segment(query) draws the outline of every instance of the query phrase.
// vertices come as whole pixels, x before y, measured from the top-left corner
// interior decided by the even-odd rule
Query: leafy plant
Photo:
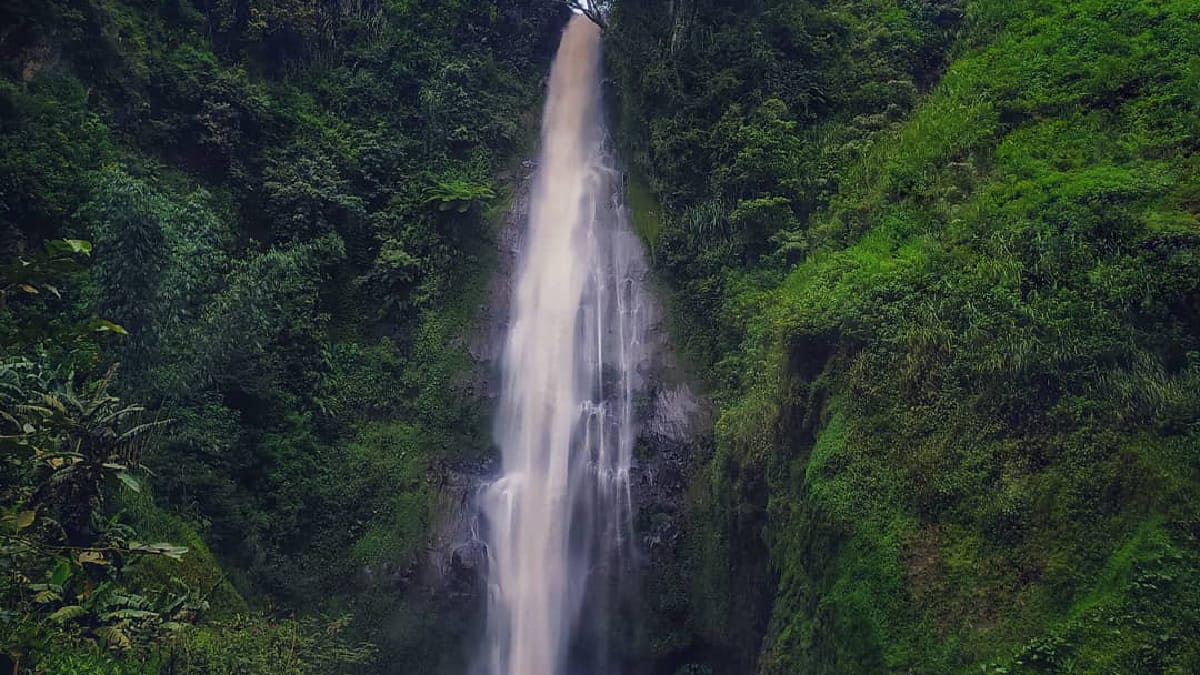
[[[0,270],[0,313],[8,307],[10,297],[16,294],[35,295],[47,293],[61,299],[61,294],[56,284],[58,280],[79,269],[79,256],[89,256],[93,250],[90,242],[76,239],[57,239],[45,242],[43,251],[33,256],[18,256]]]
[[[0,645],[15,663],[38,654],[40,640],[63,639],[91,643],[110,650],[129,651],[137,643],[152,644],[190,602],[189,611],[200,605],[187,593],[158,601],[125,590],[124,580],[139,556],[160,555],[178,559],[188,549],[167,543],[143,544],[114,508],[114,490],[140,491],[140,455],[148,436],[167,422],[141,420],[142,407],[125,405],[108,391],[116,370],[78,389],[71,374],[64,376],[26,359],[14,358],[0,363],[0,450],[5,470],[0,483],[0,566],[5,578],[0,590],[8,610],[0,621],[8,625],[12,635]]]
[[[487,184],[475,182],[469,179],[460,177],[439,182],[426,190],[425,204],[436,204],[439,211],[455,211],[459,213],[464,213],[473,208],[480,208],[483,204],[497,197],[493,189]]]

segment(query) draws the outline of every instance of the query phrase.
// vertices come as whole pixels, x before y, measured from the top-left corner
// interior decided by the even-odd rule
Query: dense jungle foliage
[[[481,304],[494,248],[494,226],[510,188],[506,167],[528,154],[542,83],[568,9],[556,0],[168,0],[16,0],[0,5],[0,345],[0,669],[17,673],[245,673],[461,671],[455,639],[468,623],[437,600],[406,592],[426,541],[440,465],[489,451],[486,412],[470,397],[465,335]]]
[[[697,458],[682,519],[685,534],[643,579],[643,610],[622,651],[645,672],[665,675],[917,672],[1200,673],[1200,311],[1200,3],[1184,0],[611,0],[602,3],[610,111],[629,174],[629,204],[670,302],[670,332],[719,413],[707,453]],[[9,0],[0,6],[0,670],[21,673],[214,673],[463,672],[473,608],[414,590],[446,465],[489,456],[487,408],[473,394],[466,337],[480,312],[516,164],[528,156],[544,77],[568,9],[557,0]]]
[[[707,382],[719,411],[712,451],[694,477],[679,562],[648,574],[646,647],[668,673],[1034,672],[1191,673],[1200,666],[1200,316],[1200,4],[1184,0],[847,0],[840,2],[618,0],[610,14],[607,46],[623,149],[634,171],[635,220],[672,292],[675,334]]]

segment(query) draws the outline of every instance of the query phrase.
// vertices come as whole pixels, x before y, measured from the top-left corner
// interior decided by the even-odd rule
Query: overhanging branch
[[[560,0],[573,10],[583,14],[596,24],[603,30],[607,30],[607,24],[604,18],[603,2],[589,2],[586,0]]]

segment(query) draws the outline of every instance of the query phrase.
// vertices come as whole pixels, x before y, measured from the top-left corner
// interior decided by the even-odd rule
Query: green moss
[[[350,447],[350,459],[356,473],[367,477],[375,488],[370,495],[374,503],[377,494],[382,497],[364,532],[354,542],[351,554],[354,563],[377,569],[385,565],[396,565],[412,560],[427,540],[430,521],[431,487],[425,479],[431,463],[430,438],[422,429],[406,424],[377,424],[362,429]]]
[[[176,591],[198,591],[209,604],[214,620],[247,611],[247,604],[228,579],[220,564],[196,530],[181,519],[157,506],[145,494],[135,498],[130,506],[134,528],[146,543],[166,542],[174,545],[187,547],[188,552],[178,560],[162,556],[148,556],[141,559],[134,579],[137,587],[146,590],[172,589]]]
[[[628,175],[626,198],[631,217],[634,230],[653,257],[655,252],[655,247],[662,228],[662,211],[653,194],[640,176],[634,171],[630,171]]]
[[[38,662],[36,672],[48,675],[155,675],[162,672],[162,665],[157,658],[144,662],[131,659],[122,659],[98,650],[92,651],[58,650]]]
[[[748,260],[728,232],[737,209],[708,208],[714,198],[753,203],[775,198],[791,179],[754,181],[735,195],[719,194],[742,153],[738,96],[686,90],[695,64],[667,56],[661,98],[636,99],[647,80],[633,81],[623,116],[647,115],[650,174],[668,197],[657,260],[676,286],[677,303],[716,321],[708,330],[693,322],[681,339],[706,342],[720,413],[712,462],[696,481],[695,527],[700,570],[729,569],[765,532],[776,582],[759,670],[770,672],[1065,672],[1187,672],[1197,657],[1187,637],[1200,611],[1200,596],[1188,589],[1200,556],[1189,526],[1198,517],[1197,426],[1200,328],[1190,307],[1200,301],[1194,140],[1200,113],[1194,92],[1197,7],[1168,1],[1056,3],[968,1],[968,20],[951,62],[927,94],[870,108],[822,118],[793,162],[812,177],[792,199],[800,225],[780,224],[775,255]],[[734,580],[711,598],[697,593],[694,611],[718,645],[738,628],[719,619],[746,588]],[[924,27],[892,9],[865,21],[900,41],[924,39]],[[743,527],[764,496],[745,487],[767,469],[766,528]],[[713,34],[748,29],[758,17],[729,11]],[[794,92],[761,84],[739,96],[785,98]],[[884,92],[864,74],[848,97]],[[729,79],[754,82],[753,74],[725,72]],[[702,111],[730,110],[719,120]]]

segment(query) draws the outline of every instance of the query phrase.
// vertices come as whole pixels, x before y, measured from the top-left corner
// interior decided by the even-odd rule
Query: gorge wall
[[[1185,635],[1197,621],[1196,456],[1197,239],[1193,141],[1197,128],[1194,7],[1178,2],[1054,2],[783,3],[652,2],[613,2],[607,38],[624,153],[653,202],[642,200],[656,268],[672,290],[669,314],[677,342],[706,381],[717,408],[714,449],[689,484],[680,567],[662,575],[679,581],[659,615],[676,627],[663,647],[686,672],[1082,671],[1187,672],[1200,656]]]
[[[661,304],[644,338],[659,357],[645,371],[629,468],[638,591],[611,616],[610,655],[620,672],[673,675],[899,672],[1200,672],[1200,393],[1200,10],[1192,0],[753,0],[606,0],[603,86],[617,171]],[[551,58],[571,11],[559,0],[169,0],[17,0],[0,4],[0,452],[0,668],[51,673],[464,673],[484,631],[486,551],[478,526],[476,495],[501,469],[493,433],[501,351],[530,196],[534,134]]]

